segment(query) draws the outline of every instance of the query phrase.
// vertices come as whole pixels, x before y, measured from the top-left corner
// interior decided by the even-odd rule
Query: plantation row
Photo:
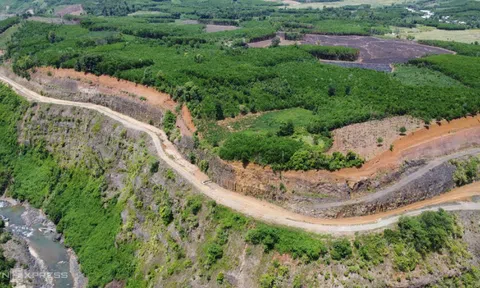
[[[477,57],[480,57],[480,47],[479,42],[474,43],[474,45],[463,43],[458,42],[454,42],[435,40],[419,40],[419,43],[422,44],[439,47],[454,51],[461,55]]]
[[[479,71],[480,65],[480,58],[478,57],[460,56],[444,54],[445,55],[436,55],[418,59],[411,60],[410,63],[420,66],[425,66],[432,69],[437,70],[448,76],[449,76],[469,86],[476,88],[480,88],[480,75]]]

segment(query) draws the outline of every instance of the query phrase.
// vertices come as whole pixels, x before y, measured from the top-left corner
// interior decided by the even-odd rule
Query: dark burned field
[[[448,54],[454,53],[444,49],[418,44],[414,42],[402,40],[381,39],[367,36],[340,36],[320,35],[306,34],[302,43],[305,44],[313,44],[329,46],[342,46],[356,48],[360,49],[360,57],[358,63],[344,62],[334,62],[328,61],[327,63],[343,66],[353,67],[358,67],[383,71],[391,71],[390,65],[394,63],[404,63],[411,59],[433,54]]]

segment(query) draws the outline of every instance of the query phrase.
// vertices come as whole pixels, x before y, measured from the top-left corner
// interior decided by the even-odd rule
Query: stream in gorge
[[[21,276],[30,278],[35,277],[39,277],[44,278],[46,284],[45,287],[73,287],[74,282],[70,267],[71,256],[65,246],[58,241],[60,237],[56,231],[55,226],[52,222],[48,220],[42,212],[27,205],[16,204],[16,201],[10,201],[0,200],[0,217],[4,220],[6,230],[12,234],[14,238],[17,237],[26,241],[30,254],[35,258],[40,271],[35,270]]]

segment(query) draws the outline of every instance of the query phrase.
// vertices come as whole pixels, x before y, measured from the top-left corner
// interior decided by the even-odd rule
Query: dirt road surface
[[[144,132],[150,136],[157,151],[159,157],[177,173],[191,184],[197,190],[218,203],[241,213],[259,220],[278,225],[282,225],[306,230],[315,233],[350,234],[360,231],[368,231],[382,228],[388,226],[397,221],[400,215],[416,215],[424,211],[442,208],[446,210],[480,210],[480,203],[464,202],[453,204],[444,204],[453,201],[461,201],[480,194],[480,182],[459,188],[434,198],[412,204],[399,209],[377,214],[362,217],[335,219],[320,219],[302,215],[287,210],[265,201],[239,194],[223,188],[214,183],[203,184],[208,178],[205,174],[201,173],[198,168],[183,158],[162,130],[119,113],[105,107],[89,103],[74,102],[45,97],[38,94],[20,85],[14,81],[4,76],[0,76],[0,80],[8,84],[19,94],[31,101],[78,107],[94,110],[107,116],[119,122],[128,128]]]

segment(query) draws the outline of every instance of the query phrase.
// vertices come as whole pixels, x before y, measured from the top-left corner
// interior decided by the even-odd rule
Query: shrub
[[[294,126],[293,121],[289,121],[281,124],[279,129],[277,133],[277,136],[290,136],[294,134]]]
[[[208,245],[206,249],[207,253],[206,254],[206,264],[210,266],[216,263],[217,260],[222,258],[223,256],[223,248],[219,245],[215,243],[212,243]]]
[[[336,260],[340,260],[348,258],[352,255],[352,249],[351,244],[349,240],[344,238],[344,239],[337,240],[333,242],[331,252],[330,252],[332,259]]]
[[[172,112],[169,110],[167,110],[164,116],[163,121],[163,126],[165,133],[169,136],[170,136],[172,132],[176,127],[176,115]]]
[[[295,258],[299,258],[306,262],[315,261],[328,252],[324,244],[321,240],[311,237],[308,233],[281,228],[267,226],[262,224],[256,228],[248,231],[246,237],[246,241],[253,244],[262,244],[266,252],[274,249],[280,253],[289,253]]]
[[[456,171],[454,173],[453,177],[454,181],[457,186],[461,186],[472,183],[477,180],[478,176],[479,164],[479,160],[476,156],[464,161],[453,161],[453,163],[456,167]]]
[[[216,279],[217,283],[221,285],[222,283],[223,285],[224,279],[224,274],[223,272],[219,272]]]
[[[201,171],[205,173],[208,171],[209,167],[209,162],[206,160],[201,160],[199,166]]]
[[[378,146],[382,146],[384,141],[385,140],[381,137],[377,138],[377,144]]]
[[[271,42],[270,48],[271,47],[277,47],[279,46],[281,41],[279,37],[274,37]]]
[[[157,160],[156,160],[152,162],[150,168],[150,173],[154,174],[158,172],[159,168],[159,166],[160,162]]]

